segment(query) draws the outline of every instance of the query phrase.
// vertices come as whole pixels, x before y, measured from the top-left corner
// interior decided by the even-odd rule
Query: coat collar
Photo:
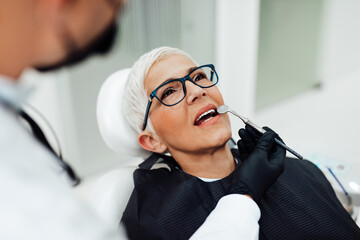
[[[1,75],[0,76],[0,104],[4,105],[7,107],[17,110],[19,110],[24,101],[26,100],[29,95],[32,91],[34,87],[33,85],[28,83],[25,81],[20,81],[15,83],[11,78]]]

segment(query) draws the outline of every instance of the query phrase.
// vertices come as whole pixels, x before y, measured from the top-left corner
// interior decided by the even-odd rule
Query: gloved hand
[[[244,161],[235,170],[233,174],[233,179],[232,186],[229,193],[248,194],[258,203],[263,195],[272,185],[281,174],[283,172],[286,152],[284,149],[274,142],[275,137],[281,140],[277,134],[269,128],[265,127],[264,128],[267,132],[262,135],[251,127],[246,125],[246,129],[240,129],[239,134],[241,138],[238,142],[238,146],[241,160]]]

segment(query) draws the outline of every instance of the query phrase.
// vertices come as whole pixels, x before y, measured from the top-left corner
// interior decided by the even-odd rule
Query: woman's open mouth
[[[199,126],[204,124],[205,123],[210,121],[220,114],[216,111],[216,107],[215,106],[211,106],[210,109],[207,110],[200,114],[199,115],[196,119],[194,123],[195,126]],[[209,108],[208,106],[207,108]]]

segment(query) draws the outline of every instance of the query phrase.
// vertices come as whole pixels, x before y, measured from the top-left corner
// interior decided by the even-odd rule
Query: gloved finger
[[[252,135],[248,133],[245,129],[240,129],[239,132],[239,134],[241,138],[243,141],[244,145],[246,148],[248,152],[252,152],[256,146],[257,142],[255,140],[252,136]]]
[[[242,161],[246,159],[250,153],[246,148],[244,145],[243,141],[241,140],[240,139],[237,143],[238,148],[240,157],[240,161],[241,159]]]
[[[272,131],[267,131],[269,132],[265,132],[259,140],[259,142],[257,144],[257,149],[265,151],[269,156],[270,154],[270,152],[273,146],[276,134]]]
[[[283,171],[285,162],[286,150],[282,147],[275,143],[273,148],[273,152],[271,153],[269,162],[278,166],[280,166],[281,171]]]
[[[256,140],[254,141],[258,141],[261,137],[263,135],[256,130],[256,129],[251,126],[246,124],[245,128],[248,133],[252,135],[251,136]]]
[[[269,127],[268,126],[264,126],[263,129],[267,131],[271,131],[275,133],[276,135],[277,133]]]
[[[241,132],[245,129],[241,128],[240,128],[238,132],[238,134],[240,137],[241,139]]]
[[[263,128],[267,131],[272,131],[276,134],[276,138],[282,142],[284,143],[284,142],[278,134],[270,128],[266,126],[264,127]]]

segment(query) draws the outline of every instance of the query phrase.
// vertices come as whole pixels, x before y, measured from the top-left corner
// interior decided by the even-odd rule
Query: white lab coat
[[[37,141],[20,122],[12,110],[5,107],[0,103],[0,239],[15,240],[21,239],[54,240],[75,239],[96,240],[126,239],[122,228],[115,228],[102,221],[88,208],[86,204],[79,200],[60,178],[61,170],[54,156]],[[259,207],[249,198],[241,195],[228,195],[220,200],[216,208],[209,216],[204,224],[194,235],[191,239],[257,239],[259,230],[258,221],[260,217]],[[16,106],[21,104],[25,94],[18,86],[12,84],[4,77],[0,76],[0,101],[5,100]]]

